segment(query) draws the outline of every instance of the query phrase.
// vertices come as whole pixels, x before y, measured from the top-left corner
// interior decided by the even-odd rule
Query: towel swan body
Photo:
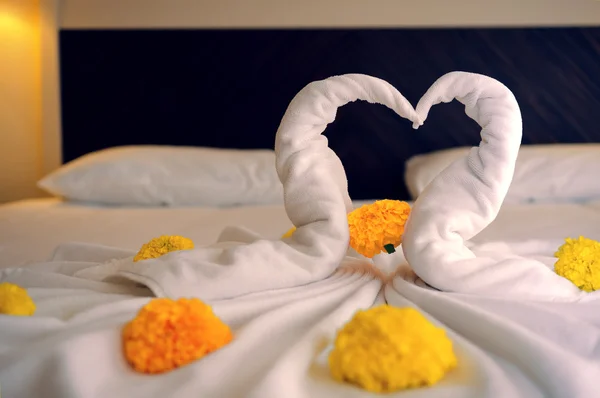
[[[402,247],[407,260],[417,275],[429,284],[443,291],[492,295],[510,295],[543,297],[553,299],[576,299],[585,294],[569,281],[559,276],[545,264],[538,261],[517,256],[497,254],[477,257],[464,243],[479,233],[496,218],[511,183],[522,136],[522,128],[520,110],[514,95],[503,84],[489,77],[465,72],[453,72],[443,76],[435,82],[418,103],[416,110],[421,121],[425,120],[431,107],[441,102],[449,102],[456,99],[465,105],[466,114],[482,127],[480,145],[471,149],[468,156],[456,161],[445,169],[428,185],[415,202],[406,228]]]

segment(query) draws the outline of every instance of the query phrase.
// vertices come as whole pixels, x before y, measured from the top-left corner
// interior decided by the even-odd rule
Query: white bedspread
[[[291,239],[270,241],[242,228],[225,229],[216,244],[137,263],[132,262],[133,251],[88,244],[66,244],[57,249],[51,262],[0,271],[0,280],[27,286],[39,309],[32,318],[0,317],[0,386],[5,397],[89,398],[94,397],[359,397],[375,395],[331,380],[325,361],[335,332],[358,310],[384,301],[397,306],[416,306],[447,330],[456,345],[460,366],[436,387],[396,393],[389,396],[449,398],[522,397],[590,397],[596,394],[600,370],[600,305],[595,294],[578,293],[549,270],[557,241],[539,240],[516,243],[452,241],[452,235],[431,235],[418,221],[431,222],[449,232],[465,230],[477,232],[494,219],[502,201],[493,197],[482,221],[470,223],[468,213],[480,208],[464,206],[466,224],[443,224],[452,217],[448,209],[427,219],[435,196],[431,193],[415,204],[403,248],[412,264],[408,265],[402,251],[370,260],[348,256],[347,212],[352,208],[346,189],[343,167],[320,134],[334,118],[337,107],[358,98],[384,104],[417,124],[424,120],[393,87],[382,81],[359,75],[349,75],[311,84],[292,101],[277,136],[278,170],[284,184],[286,211],[298,229]],[[120,347],[120,328],[153,296],[196,296],[209,302],[217,314],[234,329],[235,342],[203,359],[165,375],[138,375],[126,366]],[[482,272],[495,266],[489,259],[511,259],[510,276],[518,272],[521,263],[548,281],[549,295],[532,279],[525,279],[512,295],[499,289],[502,273],[496,281],[484,273],[483,282],[491,291],[476,287],[475,276],[462,285],[456,256],[445,258],[440,250],[430,251],[439,262],[439,273],[423,249],[448,247],[450,253],[461,244],[460,255],[485,260]],[[469,114],[477,119],[479,99],[499,99],[497,110],[512,106],[508,90],[489,78],[466,74],[453,74],[432,87],[429,98],[449,98],[464,93]],[[503,196],[513,159],[509,156],[501,164],[509,169],[499,176],[501,188],[486,194]],[[485,202],[488,197],[475,190],[456,198]],[[435,290],[416,277],[411,267],[430,283],[454,292]],[[478,184],[467,179],[445,177],[442,182]],[[501,135],[482,136],[485,143],[504,140]],[[494,107],[480,114],[494,119]],[[484,160],[483,174],[494,165]],[[451,199],[438,192],[438,202]],[[478,175],[488,188],[495,185]],[[387,277],[381,270],[396,269]],[[468,169],[454,170],[458,173],[470,173]]]
[[[6,396],[17,398],[39,396],[60,398],[125,396],[130,397],[258,397],[361,397],[374,395],[330,380],[326,358],[336,331],[358,310],[386,301],[393,305],[418,307],[446,329],[456,345],[460,367],[434,388],[394,394],[390,396],[447,398],[460,397],[587,397],[597,379],[600,354],[600,314],[596,303],[553,303],[440,292],[429,288],[413,274],[403,260],[402,253],[376,258],[376,262],[402,264],[395,277],[386,284],[371,270],[361,264],[348,262],[327,278],[304,286],[271,290],[230,299],[210,300],[215,312],[234,329],[235,342],[202,360],[167,374],[150,376],[137,374],[125,364],[120,347],[120,330],[153,295],[147,289],[75,278],[71,275],[91,264],[79,261],[79,257],[101,261],[132,254],[95,246],[65,245],[58,252],[54,270],[47,265],[5,271],[1,279],[27,286],[38,307],[36,317],[17,319],[0,316],[0,384]],[[552,248],[533,242],[521,246],[523,255],[547,254]]]

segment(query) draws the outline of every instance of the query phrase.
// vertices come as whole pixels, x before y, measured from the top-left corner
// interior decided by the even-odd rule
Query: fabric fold
[[[425,189],[415,202],[405,230],[402,247],[408,262],[419,277],[432,286],[444,291],[492,295],[533,296],[546,299],[574,300],[586,295],[569,281],[559,276],[541,262],[523,257],[498,253],[486,256],[476,256],[464,243],[487,227],[496,217],[510,186],[522,136],[522,124],[519,106],[512,92],[500,82],[486,76],[463,72],[452,72],[443,76],[435,82],[418,103],[416,110],[420,121],[425,121],[432,106],[442,102],[449,102],[455,99],[465,105],[466,114],[482,127],[480,145],[471,149],[466,157],[457,160],[440,173]],[[412,126],[418,128],[419,122]]]
[[[477,372],[489,372],[490,368],[509,364],[513,374],[509,379],[502,380],[499,376],[484,378],[483,385],[495,385],[487,394],[481,393],[476,396],[505,397],[583,397],[594,396],[600,371],[598,359],[600,354],[600,318],[597,303],[571,302],[554,302],[538,300],[524,300],[518,297],[491,297],[480,295],[442,292],[418,287],[406,271],[385,287],[386,301],[391,305],[398,306],[405,302],[418,307],[454,334],[457,350],[466,343],[485,355],[480,356]],[[493,357],[493,364],[487,361]]]

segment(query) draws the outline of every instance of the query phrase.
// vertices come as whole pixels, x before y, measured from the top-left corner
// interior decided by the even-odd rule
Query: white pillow
[[[54,195],[63,197],[69,200],[117,205],[172,206],[198,205],[203,206],[224,206],[283,203],[283,188],[275,169],[275,155],[273,150],[241,150],[198,147],[160,146],[126,146],[111,148],[87,154],[64,165],[38,182],[39,187]]]
[[[582,202],[600,198],[600,179],[598,175],[600,168],[600,144],[549,144],[545,145],[523,145],[520,149],[515,169],[515,174],[510,188],[504,203],[545,202],[549,203],[564,202]],[[460,147],[412,157],[406,162],[405,177],[406,183],[412,198],[416,199],[428,184],[444,169],[457,159],[466,156],[471,147]]]

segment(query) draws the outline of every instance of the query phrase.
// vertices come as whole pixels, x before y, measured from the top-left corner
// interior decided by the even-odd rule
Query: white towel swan
[[[75,273],[78,278],[102,281],[123,277],[149,287],[156,296],[179,297],[198,297],[205,300],[229,298],[251,293],[298,286],[321,280],[331,275],[340,266],[348,252],[349,240],[347,213],[353,209],[348,193],[346,175],[340,160],[328,146],[328,141],[322,134],[328,124],[334,121],[338,107],[358,99],[385,105],[401,116],[415,123],[419,122],[416,112],[410,103],[390,84],[380,79],[360,74],[349,74],[311,83],[299,92],[289,105],[277,133],[275,146],[277,171],[284,186],[284,201],[287,214],[297,228],[292,237],[284,240],[264,240],[241,228],[233,227],[225,230],[216,244],[191,250],[174,252],[155,259],[133,262],[131,257],[86,268]],[[347,257],[345,263],[361,261]]]
[[[403,251],[412,268],[424,281],[443,291],[492,295],[526,296],[553,299],[577,299],[586,295],[571,282],[559,276],[545,264],[539,261],[502,253],[477,257],[464,243],[480,232],[492,222],[497,215],[511,183],[522,135],[521,115],[517,102],[512,93],[500,82],[485,76],[461,72],[452,72],[438,79],[421,99],[416,107],[420,120],[425,121],[431,107],[441,102],[449,102],[456,99],[465,105],[466,114],[482,127],[480,145],[472,149],[467,157],[458,160],[445,169],[428,185],[415,202],[403,239]]]

